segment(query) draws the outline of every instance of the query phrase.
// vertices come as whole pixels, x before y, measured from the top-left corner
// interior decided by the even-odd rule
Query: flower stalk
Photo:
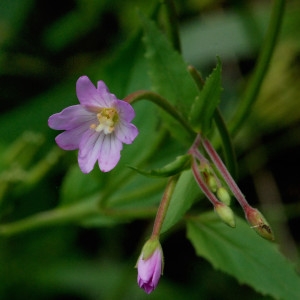
[[[160,233],[169,205],[175,188],[179,177],[180,176],[177,175],[170,177],[163,195],[162,199],[158,208],[155,220],[151,237],[154,238],[159,237]]]
[[[195,133],[188,122],[187,122],[168,100],[156,93],[151,91],[145,90],[140,90],[132,93],[125,97],[124,99],[127,103],[132,104],[140,100],[147,100],[153,102],[165,111],[181,124],[191,136],[195,136]]]
[[[165,218],[169,205],[172,196],[177,182],[179,177],[178,174],[174,176],[170,177],[161,201],[160,205],[159,205],[154,223],[152,234],[149,240],[144,245],[141,253],[137,262],[136,266],[138,270],[138,274],[137,281],[140,288],[144,289],[146,293],[150,294],[156,287],[163,272],[164,262],[162,249],[159,241],[159,237],[163,222]]]
[[[162,249],[158,237],[152,237],[147,241],[143,247],[140,255],[137,262],[136,266],[138,270],[137,281],[139,286],[148,294],[149,294],[157,287],[160,277],[163,274],[164,262]]]

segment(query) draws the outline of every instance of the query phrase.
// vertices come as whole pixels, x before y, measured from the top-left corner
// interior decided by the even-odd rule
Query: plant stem
[[[152,218],[155,214],[156,210],[154,206],[150,207],[129,209],[113,209],[115,208],[99,209],[98,203],[99,195],[98,195],[86,201],[63,207],[59,207],[49,211],[41,212],[18,221],[0,225],[0,236],[12,236],[33,230],[45,227],[80,222],[90,217],[108,217],[128,220],[131,218],[140,218],[138,219]]]
[[[68,206],[55,208],[55,209],[39,213],[21,220],[6,224],[0,225],[0,235],[6,236],[10,236],[25,232],[31,230],[43,227],[48,226],[63,224],[71,222],[79,221],[85,217],[92,216],[99,214],[97,207],[98,197],[94,197],[91,201],[80,202],[80,203]]]
[[[140,90],[132,93],[125,98],[123,100],[131,104],[140,100],[145,99],[143,100],[148,100],[156,104],[164,110],[169,114],[183,126],[191,136],[195,136],[195,133],[189,124],[178,112],[166,99],[159,95],[151,91],[144,90]]]
[[[204,148],[208,154],[218,170],[221,174],[234,195],[244,210],[249,206],[248,202],[247,201],[239,188],[225,166],[218,154],[213,147],[210,142],[206,139],[202,139],[202,144]]]
[[[170,202],[172,196],[178,180],[179,176],[175,174],[175,176],[170,177],[158,209],[157,214],[155,219],[152,233],[151,237],[158,237],[160,233],[163,224]]]
[[[220,202],[216,197],[210,190],[203,179],[198,169],[198,165],[195,159],[196,158],[193,158],[192,169],[194,177],[195,178],[197,183],[205,195],[214,206],[215,206],[221,203]],[[193,151],[192,149],[191,151]]]
[[[240,104],[237,109],[234,116],[229,124],[229,130],[232,135],[235,135],[242,124],[246,119],[258,95],[269,66],[272,55],[274,51],[275,45],[278,38],[281,25],[284,13],[285,0],[275,0],[273,6],[272,10],[269,24],[265,39],[253,74],[241,100]]]
[[[228,168],[233,177],[236,177],[237,171],[237,166],[235,154],[231,139],[225,123],[219,108],[217,108],[214,114],[214,120],[215,122],[221,138],[224,152],[225,161]]]
[[[227,165],[231,173],[235,177],[237,171],[235,155],[230,136],[223,118],[220,109],[217,107],[214,114],[214,120],[220,135],[222,141],[225,159]],[[205,83],[201,76],[201,75],[197,70],[196,68],[190,65],[189,67],[188,65],[188,70],[190,74],[193,78],[197,86],[199,91],[201,92]]]

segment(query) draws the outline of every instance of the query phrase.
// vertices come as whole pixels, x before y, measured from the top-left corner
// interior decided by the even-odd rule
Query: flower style
[[[131,122],[135,115],[133,108],[129,103],[117,99],[115,95],[110,93],[107,87],[103,81],[98,81],[96,88],[87,76],[82,76],[77,80],[76,87],[76,91],[80,104],[68,107],[60,112],[49,117],[48,124],[51,129],[66,130],[57,136],[55,140],[59,147],[65,150],[72,150],[79,149],[78,158],[79,166],[83,173],[89,173],[93,168],[97,160],[101,171],[107,172],[113,169],[119,161],[122,148],[122,143],[131,144],[138,134],[138,130]]]
[[[138,284],[145,292],[149,294],[155,289],[158,284],[161,275],[163,271],[163,255],[161,247],[159,242],[157,239],[151,240],[151,239],[146,242],[143,248],[142,252],[139,258],[137,263],[138,275],[137,280]]]

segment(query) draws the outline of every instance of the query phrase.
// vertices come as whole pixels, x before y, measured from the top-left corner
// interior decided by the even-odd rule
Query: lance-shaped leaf
[[[187,66],[182,57],[177,51],[173,49],[170,43],[161,31],[157,27],[154,22],[147,19],[143,16],[141,16],[145,33],[144,40],[146,48],[146,57],[148,61],[149,69],[149,73],[152,85],[152,89],[170,102],[177,110],[182,117],[187,120],[190,110],[195,98],[199,93],[196,85],[188,71]],[[161,116],[162,116],[169,130],[176,136],[185,134],[182,130],[182,126],[172,118],[169,117],[166,113],[162,112]]]
[[[132,169],[143,175],[150,177],[169,177],[177,174],[185,170],[189,167],[191,166],[191,156],[189,155],[181,155],[183,156],[178,156],[174,161],[168,164],[161,168],[147,171],[148,170],[142,170],[138,168],[132,166],[128,166]]]
[[[150,75],[153,88],[155,91],[167,99],[180,110],[184,116],[188,116],[191,106],[198,93],[197,87],[187,69],[187,65],[184,61],[182,57],[177,51],[173,49],[170,43],[161,31],[157,27],[154,22],[149,20],[142,16],[142,19],[145,33],[144,40],[146,47],[146,57],[149,63]]]
[[[265,295],[269,295],[277,299],[298,299],[300,294],[300,279],[291,263],[279,252],[276,245],[268,241],[261,239],[249,226],[245,221],[240,218],[236,217],[236,228],[234,229],[224,225],[212,211],[187,222],[187,235],[196,250],[197,255],[204,257],[217,269],[219,269],[235,277],[240,283],[250,285],[257,291]]]
[[[169,205],[169,207],[162,226],[161,233],[166,231],[182,219],[183,215],[187,212],[195,201],[201,197],[201,191],[195,181],[191,170],[187,170],[182,173],[177,183]]]
[[[207,79],[202,90],[199,96],[195,98],[195,100],[192,106],[190,111],[189,118],[190,123],[194,130],[198,132],[202,131],[204,134],[208,134],[211,128],[211,124],[214,113],[217,106],[219,104],[221,91],[222,90],[221,83],[221,63],[219,59],[216,67]]]

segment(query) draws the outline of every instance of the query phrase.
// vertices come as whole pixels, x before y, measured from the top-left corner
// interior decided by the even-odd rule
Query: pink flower
[[[113,169],[120,159],[120,152],[123,146],[122,143],[131,144],[138,134],[138,130],[131,122],[135,115],[135,113],[131,105],[124,101],[117,99],[115,95],[110,93],[107,87],[103,81],[98,81],[96,88],[87,76],[81,76],[76,83],[76,91],[80,104],[68,107],[58,113],[49,117],[48,124],[51,129],[66,130],[57,136],[55,140],[59,147],[65,150],[72,150],[79,149],[78,158],[79,165],[83,173],[89,173],[93,168],[97,160],[101,171],[107,172]]]
[[[158,240],[153,241],[149,240],[145,245],[139,258],[137,263],[138,275],[137,280],[138,284],[146,293],[150,294],[156,287],[159,281],[161,275],[163,271],[163,255],[161,247]],[[156,245],[152,243],[154,242],[157,244],[153,252],[153,246]]]

